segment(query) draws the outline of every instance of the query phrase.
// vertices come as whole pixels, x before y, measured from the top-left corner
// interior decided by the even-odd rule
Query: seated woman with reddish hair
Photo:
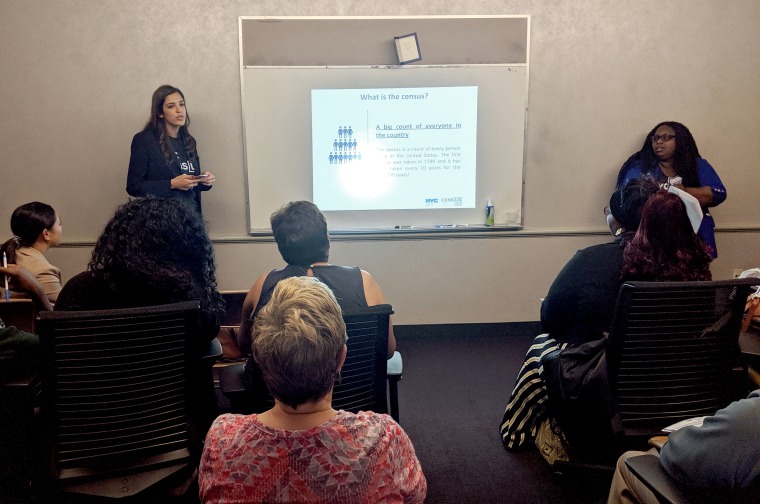
[[[547,416],[546,407],[548,398],[543,376],[542,356],[560,348],[577,345],[601,339],[610,327],[618,290],[621,284],[624,251],[638,231],[644,206],[650,197],[660,190],[654,179],[643,177],[631,180],[612,194],[604,212],[609,229],[614,238],[613,242],[590,246],[577,252],[557,275],[541,305],[541,333],[536,337],[527,351],[524,362],[517,376],[500,425],[500,431],[505,449],[514,450],[533,443],[541,423]]]
[[[624,252],[622,275],[623,280],[652,281],[688,281],[711,280],[711,273],[709,265],[712,259],[702,239],[694,233],[683,200],[677,195],[669,192],[661,191],[649,198],[644,208],[639,229]]]
[[[709,265],[712,259],[706,246],[696,232],[701,223],[701,215],[691,220],[688,208],[699,207],[693,197],[677,188],[659,189],[653,180],[644,177],[631,180],[613,193],[607,210],[610,229],[617,238],[615,244],[596,245],[578,252],[558,275],[542,305],[541,320],[544,333],[537,336],[530,347],[517,377],[500,425],[503,445],[510,450],[515,450],[533,442],[544,422],[551,424],[547,407],[548,399],[542,357],[556,350],[600,340],[609,330],[619,287],[625,281],[691,281],[712,279]]]

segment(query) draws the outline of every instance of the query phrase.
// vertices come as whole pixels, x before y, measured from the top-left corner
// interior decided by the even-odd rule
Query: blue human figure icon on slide
[[[335,138],[332,144],[332,148],[327,157],[330,163],[335,165],[352,163],[354,161],[361,161],[361,154],[357,152],[358,144],[356,138],[353,138],[353,129],[351,125],[345,126],[340,125],[337,130],[338,138]]]

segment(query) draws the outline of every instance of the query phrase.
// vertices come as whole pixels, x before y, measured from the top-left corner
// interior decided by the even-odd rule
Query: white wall
[[[47,201],[58,210],[64,221],[64,245],[48,255],[68,279],[85,267],[94,240],[117,205],[128,199],[124,189],[131,137],[147,120],[150,95],[159,84],[172,83],[185,91],[203,166],[218,176],[214,189],[204,195],[204,214],[216,246],[219,282],[222,289],[247,288],[257,275],[282,263],[273,243],[252,241],[247,236],[239,71],[238,16],[531,14],[529,105],[526,153],[523,232],[487,239],[335,241],[330,257],[335,263],[359,264],[377,277],[397,311],[398,324],[523,321],[538,318],[538,302],[556,273],[576,249],[606,240],[601,209],[607,202],[619,165],[642,144],[646,132],[660,120],[680,120],[693,131],[702,155],[716,167],[729,191],[728,201],[715,210],[720,258],[713,264],[714,277],[727,278],[735,267],[748,268],[760,265],[760,204],[756,168],[760,160],[760,113],[757,86],[760,81],[760,3],[754,0],[547,1],[398,1],[391,5],[355,1],[295,0],[290,2],[192,1],[0,0],[0,216],[0,237],[9,236],[8,216],[17,205],[33,200]]]

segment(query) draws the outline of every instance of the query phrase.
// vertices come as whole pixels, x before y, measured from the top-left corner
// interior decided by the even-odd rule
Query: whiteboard
[[[522,222],[522,206],[525,134],[527,106],[527,69],[524,64],[510,65],[483,65],[379,67],[246,67],[241,70],[243,121],[249,219],[249,233],[256,234],[270,232],[269,215],[290,200],[312,200],[311,90],[317,89],[401,88],[447,86],[478,86],[477,135],[476,200],[480,203],[473,208],[325,212],[331,232],[372,230],[380,232],[394,229],[400,225],[430,230],[443,223],[470,227],[484,223],[484,207],[488,198],[494,201],[496,225],[518,225]]]

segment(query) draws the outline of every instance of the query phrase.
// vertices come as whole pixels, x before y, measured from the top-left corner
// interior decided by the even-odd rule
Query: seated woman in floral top
[[[338,304],[329,288],[314,277],[292,277],[278,282],[269,303],[257,314],[253,329],[253,355],[275,400],[275,406],[266,412],[249,416],[226,414],[216,419],[207,436],[199,471],[200,496],[203,503],[284,502],[355,503],[423,503],[428,487],[411,442],[401,427],[387,415],[368,412],[352,413],[334,410],[331,405],[333,384],[338,377],[346,355],[346,330]]]

